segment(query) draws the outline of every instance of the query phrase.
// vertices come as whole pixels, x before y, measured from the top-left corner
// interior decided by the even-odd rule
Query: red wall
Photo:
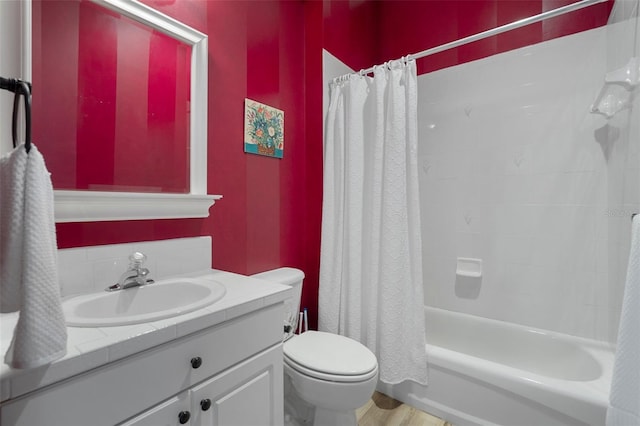
[[[208,3],[209,45],[209,190],[225,197],[212,208],[213,220],[205,222],[203,232],[214,236],[214,266],[243,273],[253,273],[284,265],[301,268],[307,276],[303,293],[303,306],[309,307],[311,327],[316,327],[320,221],[322,145],[321,140],[321,44],[311,30],[320,24],[319,16],[309,17],[304,3],[299,1],[265,2],[216,1]],[[285,111],[284,156],[281,160],[243,153],[243,101],[245,96]]]
[[[378,63],[379,40],[382,30],[379,25],[380,18],[379,11],[382,6],[379,1],[361,1],[323,0],[323,24],[325,29],[323,33],[323,47],[355,70],[364,69]],[[397,23],[393,27],[399,27]],[[393,0],[388,3],[395,3]]]
[[[355,70],[361,69],[424,50],[572,3],[578,0],[430,0],[426,1],[404,0],[390,0],[370,2],[346,2],[339,0],[327,0],[325,4],[324,13],[325,21],[328,25],[324,39],[324,48]],[[613,5],[613,0],[602,3],[464,46],[417,60],[418,75],[559,37],[605,25]]]

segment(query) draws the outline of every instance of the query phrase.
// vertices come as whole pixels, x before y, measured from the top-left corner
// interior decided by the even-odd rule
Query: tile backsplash
[[[150,271],[150,278],[157,280],[183,273],[201,270],[210,269],[212,262],[212,245],[211,236],[199,237],[96,246],[58,250],[58,264],[61,293],[63,297],[78,294],[99,291],[115,283],[128,266],[129,262],[128,258],[130,254],[136,251],[144,253],[147,257],[145,265]]]

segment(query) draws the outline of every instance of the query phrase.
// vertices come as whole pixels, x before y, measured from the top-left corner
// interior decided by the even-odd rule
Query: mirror
[[[55,189],[56,222],[206,217],[210,206],[221,196],[206,195],[207,36],[135,0],[33,0],[28,22],[33,22],[33,50],[29,56],[33,64],[34,139],[47,162]]]

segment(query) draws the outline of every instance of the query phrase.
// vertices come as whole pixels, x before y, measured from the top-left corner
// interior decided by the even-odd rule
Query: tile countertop
[[[179,277],[200,277],[215,280],[226,285],[226,294],[222,299],[207,307],[175,317],[146,323],[123,326],[82,328],[83,327],[68,327],[67,355],[53,363],[32,369],[13,369],[3,362],[0,366],[0,401],[12,399],[40,388],[142,351],[243,315],[261,308],[283,301],[290,296],[290,287],[228,272],[210,269],[181,275]],[[10,314],[0,314],[0,355],[3,359],[9,347],[19,313]]]

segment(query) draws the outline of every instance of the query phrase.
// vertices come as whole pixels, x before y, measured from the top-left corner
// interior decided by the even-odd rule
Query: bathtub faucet
[[[128,269],[121,275],[117,283],[106,288],[105,291],[113,291],[127,289],[127,288],[140,286],[155,282],[151,279],[148,279],[149,269],[142,267],[147,257],[142,252],[135,252],[129,256],[129,261],[130,261]]]

